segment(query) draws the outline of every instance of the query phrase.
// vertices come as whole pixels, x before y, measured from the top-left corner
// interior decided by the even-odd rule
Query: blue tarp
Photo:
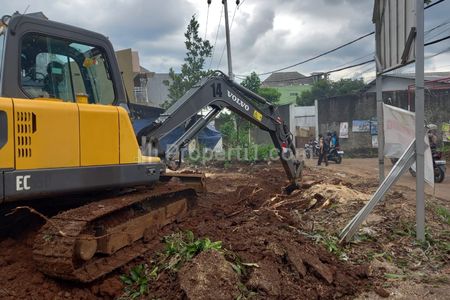
[[[207,127],[202,129],[198,134],[198,142],[206,148],[213,149],[218,143],[222,136],[220,132],[216,130],[213,126],[209,125]],[[180,126],[171,132],[167,135],[160,141],[160,145],[163,149],[167,149],[167,145],[174,143],[185,131],[184,126]],[[158,117],[149,117],[146,118],[134,120],[133,124],[134,130],[136,134],[142,129],[147,126],[151,125]]]

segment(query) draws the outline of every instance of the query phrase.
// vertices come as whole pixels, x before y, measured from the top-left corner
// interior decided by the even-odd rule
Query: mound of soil
[[[162,229],[151,243],[153,251],[102,279],[88,285],[70,283],[45,277],[36,270],[31,258],[32,242],[39,226],[24,227],[21,233],[0,241],[0,299],[114,299],[122,295],[124,289],[118,277],[135,265],[141,263],[150,263],[156,252],[160,251],[164,244],[156,240],[172,232],[190,230],[198,237],[207,237],[214,241],[222,241],[223,247],[238,258],[246,267],[238,275],[223,257],[213,252],[204,252],[187,264],[177,273],[162,272],[156,281],[150,281],[148,298],[154,299],[232,299],[240,295],[251,296],[255,299],[323,299],[350,298],[370,288],[368,268],[341,261],[333,254],[304,236],[305,225],[300,212],[309,208],[309,199],[300,191],[288,196],[281,195],[282,187],[288,184],[281,166],[256,165],[233,173],[223,173],[219,170],[207,179],[208,192],[199,196],[197,207],[185,218]]]

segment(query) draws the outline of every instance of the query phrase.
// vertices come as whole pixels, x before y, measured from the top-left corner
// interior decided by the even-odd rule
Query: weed
[[[334,253],[340,260],[344,260],[344,261],[348,260],[348,256],[347,255],[343,249],[339,244],[339,238],[333,235],[329,235],[324,232],[318,232],[320,231],[316,232],[312,235],[306,235],[313,239],[316,243],[319,243],[325,246],[325,247],[330,253]]]
[[[149,277],[148,268],[146,264],[141,264],[132,268],[129,274],[120,276],[121,281],[125,284],[125,293],[121,299],[136,299],[148,294],[149,286]],[[156,271],[153,269],[152,273]]]
[[[443,222],[449,225],[450,225],[450,211],[446,208],[442,206],[437,206],[435,210],[437,215],[438,215]]]
[[[191,260],[196,255],[203,251],[209,250],[213,250],[220,251],[222,248],[222,241],[211,242],[210,238],[200,239],[195,240],[194,234],[190,231],[186,231],[185,233],[181,232],[175,233],[164,237],[165,249],[164,253],[162,255],[162,260],[167,261],[163,267],[165,269],[176,271],[187,261]]]

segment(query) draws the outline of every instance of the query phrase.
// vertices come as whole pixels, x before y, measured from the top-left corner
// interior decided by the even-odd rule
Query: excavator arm
[[[212,76],[203,79],[192,88],[179,100],[165,112],[152,124],[138,132],[138,139],[146,150],[158,149],[158,155],[166,160],[168,166],[173,165],[173,160],[181,149],[189,144],[193,137],[224,109],[226,108],[252,123],[261,129],[269,133],[274,145],[278,151],[279,156],[287,176],[291,183],[290,188],[296,188],[302,169],[302,163],[296,159],[296,151],[293,141],[293,137],[288,128],[278,113],[277,107],[270,103],[265,99],[242,86],[232,81],[220,71],[216,71]],[[173,130],[188,121],[208,106],[211,110],[206,115],[199,119],[174,143],[164,150],[159,148],[159,141]]]

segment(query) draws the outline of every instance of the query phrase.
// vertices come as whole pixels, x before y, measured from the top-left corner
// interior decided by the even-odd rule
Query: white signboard
[[[384,155],[389,158],[399,158],[415,138],[415,113],[389,105],[383,104],[384,125],[385,141]],[[434,186],[434,172],[431,151],[427,135],[425,135],[425,181],[432,186]]]
[[[339,138],[348,138],[348,122],[341,122],[340,125]]]

